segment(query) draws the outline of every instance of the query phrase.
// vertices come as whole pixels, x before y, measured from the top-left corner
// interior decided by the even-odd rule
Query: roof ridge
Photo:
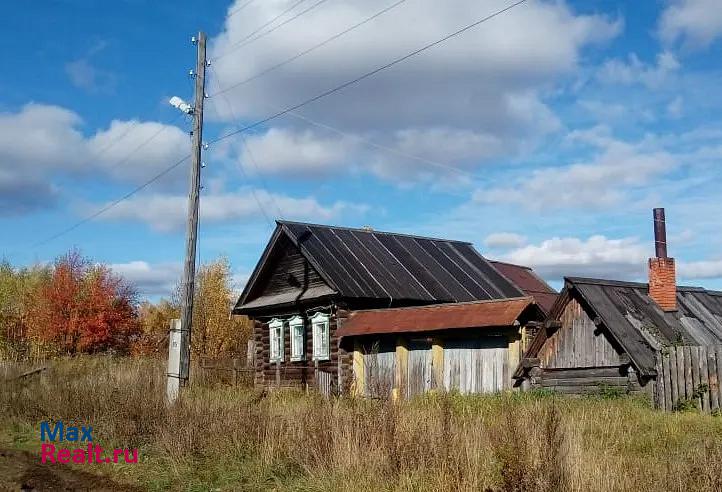
[[[418,239],[434,241],[440,241],[450,243],[454,243],[472,245],[473,243],[466,241],[418,235],[386,231],[382,231],[374,229],[369,229],[341,226],[294,221],[284,220],[276,220],[276,224],[286,225],[284,224],[300,225],[310,227],[316,227],[328,229],[335,229],[356,232],[358,232],[394,236],[400,236]]]
[[[573,283],[598,285],[619,286],[648,289],[649,283],[618,280],[581,277],[564,277],[564,280]],[[684,291],[703,292],[715,295],[722,295],[722,291],[710,290],[700,286],[695,286],[677,285],[676,287],[677,291]]]
[[[519,297],[499,299],[490,299],[469,301],[457,302],[435,303],[425,305],[407,306],[388,308],[362,309],[352,311],[350,314],[381,311],[395,311],[416,309],[434,309],[448,307],[468,305],[485,304],[502,303],[514,301],[521,301],[526,300],[531,304],[536,303],[532,296],[523,296]]]
[[[487,259],[490,263],[495,263],[507,265],[525,269],[525,270],[534,271],[531,267],[524,265],[497,260]]]

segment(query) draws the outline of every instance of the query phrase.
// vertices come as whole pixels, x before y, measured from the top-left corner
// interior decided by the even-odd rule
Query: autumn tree
[[[29,336],[51,348],[58,354],[93,353],[112,349],[121,353],[127,352],[132,338],[138,334],[136,295],[133,288],[104,265],[95,264],[74,250],[55,261],[50,278],[37,289],[29,313]]]
[[[47,282],[51,274],[51,267],[47,265],[36,265],[29,267],[15,268],[5,260],[0,263],[0,358],[7,360],[18,360],[25,359],[32,354],[34,347],[28,337],[28,312],[38,288],[43,282]]]
[[[141,303],[139,310],[139,323],[140,335],[136,342],[133,344],[132,353],[136,355],[166,355],[168,350],[167,341],[167,337],[171,320],[176,319],[180,317],[180,308],[177,302],[173,300],[161,299],[158,303],[152,303],[147,300]]]
[[[193,330],[191,344],[193,353],[214,358],[222,356],[240,356],[245,355],[247,341],[250,335],[250,324],[247,318],[231,315],[231,308],[236,299],[233,290],[231,270],[227,258],[221,257],[212,262],[201,265],[196,276],[193,319]]]

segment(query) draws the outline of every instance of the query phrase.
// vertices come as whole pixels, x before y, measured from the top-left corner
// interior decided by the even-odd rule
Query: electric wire
[[[270,34],[278,29],[311,11],[328,0],[318,0],[317,2],[308,7],[304,10],[296,14],[288,19],[264,32],[263,32],[252,38],[235,44],[232,49],[225,53],[216,57],[215,61],[226,56],[232,52],[256,41]]]
[[[236,134],[244,132],[269,122],[275,119],[344,89],[398,64],[469,30],[504,13],[527,1],[525,0],[519,0],[514,3],[466,26],[452,33],[377,68],[333,88],[325,91],[300,103],[279,111],[274,114],[243,127],[222,135],[209,142],[211,144],[224,140]]]
[[[47,238],[33,244],[30,248],[37,248],[74,230],[86,223],[91,221],[147,187],[164,176],[190,158],[190,153],[184,157],[160,172],[150,179],[119,198],[111,202],[94,213],[84,218],[67,228]]]
[[[229,91],[235,88],[257,79],[286,65],[316,50],[345,35],[384,14],[405,2],[407,0],[399,0],[372,15],[340,32],[313,46],[305,50],[300,52],[295,55],[264,70],[248,78],[224,88],[224,89],[210,95],[209,97],[214,97],[218,95]]]
[[[298,109],[359,82],[425,51],[473,28],[527,1],[519,0],[514,3],[466,26],[454,32],[373,70],[293,106],[289,107],[263,119],[238,129],[222,135],[209,142],[209,144],[216,143],[237,134],[247,131]],[[173,170],[190,157],[190,153],[163,170],[152,178],[94,213],[77,222],[71,226],[53,235],[34,244],[33,248],[43,245],[75,229],[101,215],[137,193]]]
[[[226,52],[220,55],[216,56],[213,60],[217,60],[225,56],[231,52],[237,47],[267,27],[286,14],[292,11],[299,5],[307,1],[308,0],[299,0],[293,4],[289,7],[250,33],[240,40],[230,46]]]
[[[235,9],[231,11],[227,14],[226,19],[227,19],[235,15],[243,10],[256,0],[249,0],[244,3]]]
[[[274,196],[268,189],[268,187],[257,164],[246,139],[244,135],[240,134],[244,148],[247,152],[256,171],[261,180],[262,186],[268,196],[278,212],[279,218],[283,218],[283,213]],[[255,188],[251,186],[251,192],[261,212],[272,229],[273,222],[267,213],[261,201],[257,196]],[[238,121],[235,111],[229,99],[224,96],[224,99],[234,121]],[[239,160],[239,167],[243,175],[245,180],[250,182],[248,175],[245,170],[243,163]],[[213,73],[216,84],[221,89],[220,78],[212,66],[210,68]],[[220,113],[214,99],[209,99],[219,113]]]
[[[476,177],[473,173],[454,166],[437,161],[404,152],[378,143],[358,135],[349,133],[324,123],[309,118],[297,112],[290,112],[286,114],[318,127],[335,133],[344,137],[356,140],[368,146],[402,157],[414,160],[433,166],[449,170],[470,177]]]

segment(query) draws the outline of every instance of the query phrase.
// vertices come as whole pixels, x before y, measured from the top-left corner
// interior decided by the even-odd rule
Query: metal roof
[[[524,296],[523,292],[501,274],[467,242],[463,242],[362,229],[357,229],[284,221],[277,221],[278,226],[286,233],[323,278],[341,297],[420,301],[429,302],[458,302],[506,298]]]
[[[551,308],[558,297],[558,293],[541,278],[529,267],[499,261],[491,260],[489,262],[500,272],[524,292],[527,296],[532,296],[539,306],[543,309],[545,313],[549,313]]]
[[[464,328],[505,327],[513,325],[530,306],[534,306],[534,300],[528,296],[522,298],[433,305],[427,306],[353,311],[336,333],[342,337],[362,335],[411,332],[422,332]],[[537,319],[543,317],[542,311],[537,310]]]
[[[572,277],[565,279],[565,291],[571,290],[576,291],[602,321],[604,325],[627,353],[638,368],[644,373],[650,374],[654,372],[654,352],[665,346],[676,345],[713,345],[722,343],[722,292],[711,291],[698,287],[678,286],[676,295],[678,310],[671,312],[664,312],[648,295],[648,284]],[[561,306],[554,306],[555,313]]]

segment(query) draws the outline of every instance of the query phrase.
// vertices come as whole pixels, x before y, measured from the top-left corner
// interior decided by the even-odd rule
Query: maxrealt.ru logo
[[[40,426],[41,450],[41,462],[86,464],[87,463],[117,463],[122,456],[124,463],[138,463],[138,449],[112,449],[112,457],[103,455],[104,449],[100,446],[93,443],[93,427],[87,427],[65,426],[62,421],[55,422],[52,426],[47,421],[43,421]],[[61,447],[55,444],[65,442],[70,446],[76,443],[85,447]]]

